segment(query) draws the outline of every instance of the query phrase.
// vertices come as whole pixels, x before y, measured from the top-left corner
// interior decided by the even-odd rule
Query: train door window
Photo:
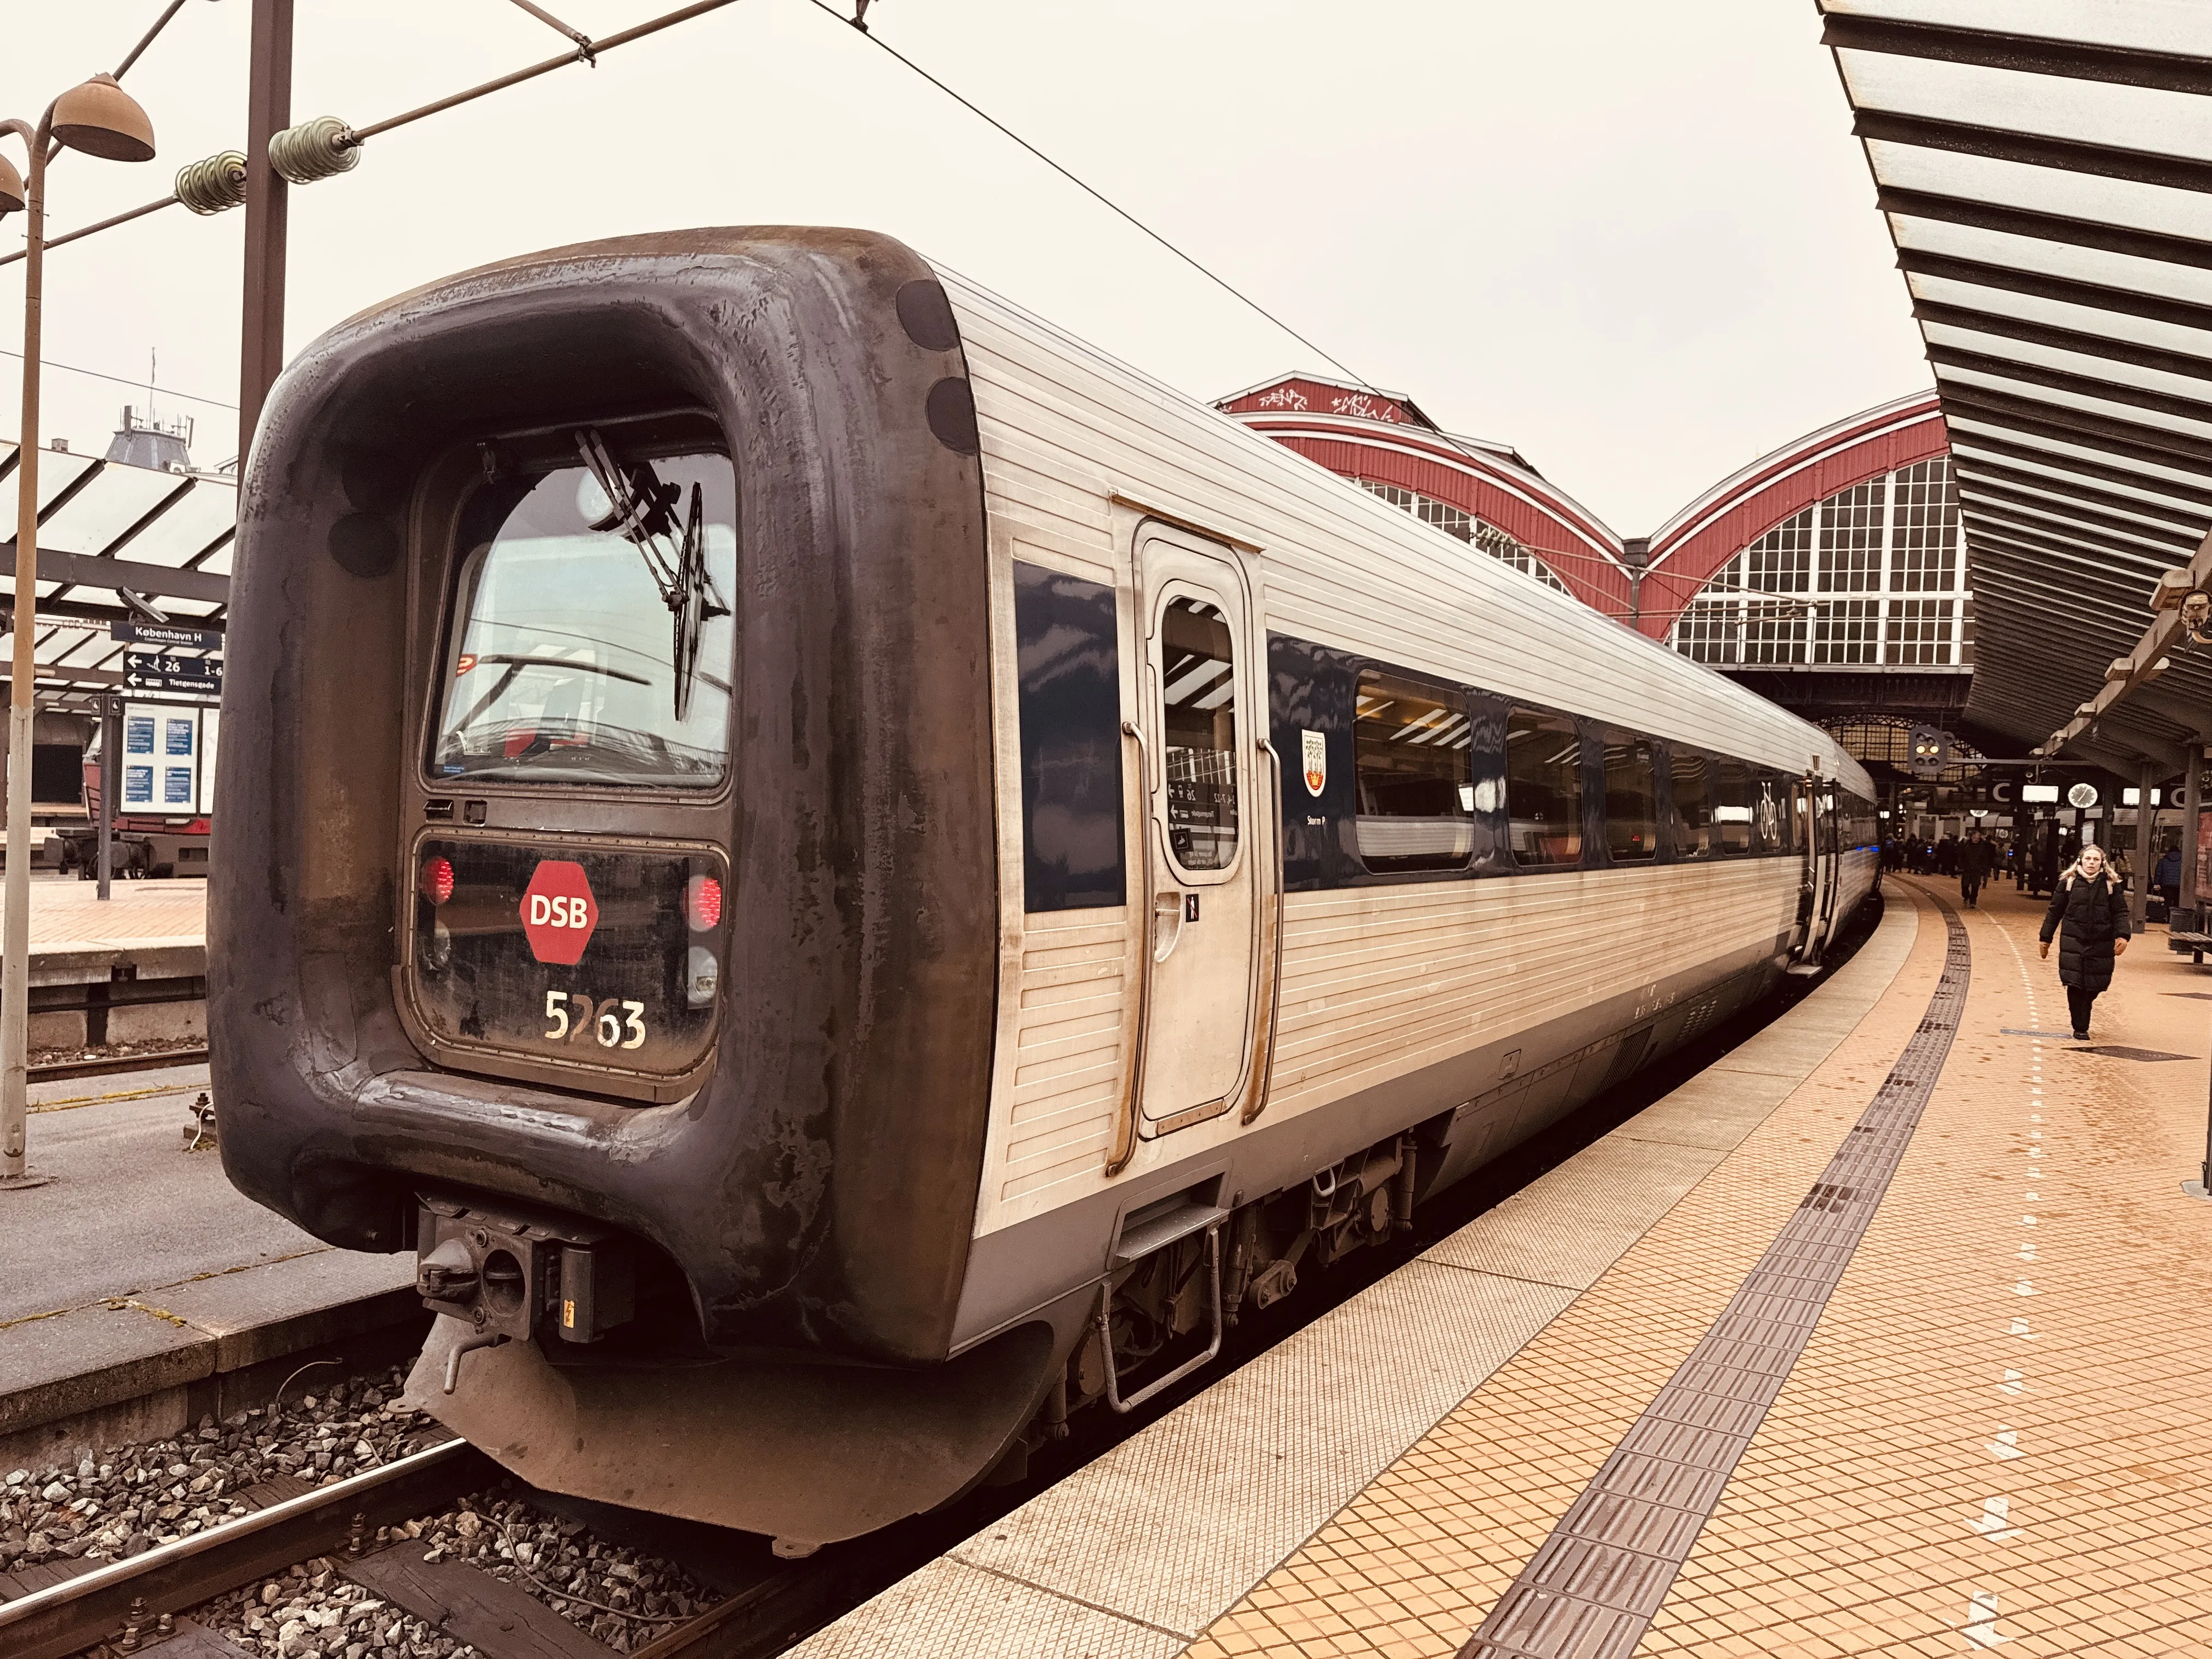
[[[465,507],[440,706],[428,759],[433,779],[703,788],[719,784],[726,771],[730,702],[735,664],[736,487],[730,459],[714,453],[614,456],[594,429],[578,464],[486,484]]]
[[[1507,780],[1510,843],[1516,862],[1528,866],[1577,863],[1582,856],[1583,794],[1580,737],[1574,721],[1567,717],[1516,708],[1510,712],[1507,725]]]
[[[1472,763],[1472,728],[1463,699],[1457,694],[1372,670],[1361,672],[1357,690],[1355,741],[1358,848],[1369,870],[1380,873],[1465,868],[1474,849],[1474,788]]]
[[[1177,597],[1169,603],[1162,617],[1161,678],[1168,837],[1175,859],[1186,871],[1224,871],[1233,862],[1239,842],[1239,800],[1235,742],[1237,684],[1233,633],[1220,608],[1200,598]]]
[[[1676,857],[1687,859],[1711,856],[1717,849],[1717,829],[1713,817],[1712,779],[1707,757],[1677,746],[1672,751],[1670,774],[1676,829]]]
[[[1603,764],[1607,847],[1612,860],[1617,863],[1648,860],[1657,855],[1657,805],[1652,745],[1650,740],[1610,728],[1603,733]]]
[[[1119,906],[1127,902],[1121,682],[1115,590],[1110,586],[1017,561],[1013,570],[1025,911],[1032,913]]]

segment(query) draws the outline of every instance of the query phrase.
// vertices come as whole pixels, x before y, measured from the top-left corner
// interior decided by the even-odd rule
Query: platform
[[[259,1402],[300,1360],[352,1343],[405,1347],[426,1318],[412,1290],[412,1255],[368,1255],[333,1249],[238,1193],[225,1178],[216,1151],[184,1149],[188,1104],[209,1083],[206,1066],[33,1085],[28,1138],[31,1167],[56,1178],[47,1186],[0,1193],[0,1471],[82,1447],[173,1432],[199,1416]]]
[[[1803,1002],[1716,1066],[1361,1295],[801,1645],[804,1659],[1052,1655],[1091,1659],[1322,1656],[1934,1655],[2137,1655],[2212,1652],[2212,1532],[2201,1498],[2212,1464],[2212,1345],[2197,1326],[2212,1283],[2212,1206],[2183,1195],[2203,1156],[2212,975],[2167,953],[2157,929],[2124,958],[2086,1049],[2066,1035],[2064,996],[2033,940],[2043,908],[1998,886],[1949,924],[1956,884],[1891,880],[1888,915],[1859,955]]]

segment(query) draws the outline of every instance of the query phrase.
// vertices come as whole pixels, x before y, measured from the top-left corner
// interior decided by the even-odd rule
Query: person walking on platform
[[[2181,861],[2179,844],[2169,844],[2155,862],[2151,880],[2152,891],[2162,901],[2169,912],[2179,902]]]
[[[2124,952],[2132,926],[2122,887],[2109,871],[2102,848],[2085,842],[2076,862],[2060,876],[2040,931],[2040,957],[2048,958],[2054,934],[2060,942],[2060,977],[2066,988],[2075,1040],[2086,1041],[2089,1036],[2091,1008],[2096,997],[2110,985],[2117,956]]]
[[[1994,863],[1995,848],[1980,830],[1972,831],[1959,850],[1959,871],[1962,898],[1966,908],[1978,908],[1978,893],[1988,878]]]

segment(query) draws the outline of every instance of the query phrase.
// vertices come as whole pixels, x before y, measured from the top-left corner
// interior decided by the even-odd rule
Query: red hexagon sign
[[[549,860],[539,862],[525,890],[520,907],[524,930],[534,957],[543,963],[572,966],[579,961],[599,921],[599,909],[584,868],[575,861]]]

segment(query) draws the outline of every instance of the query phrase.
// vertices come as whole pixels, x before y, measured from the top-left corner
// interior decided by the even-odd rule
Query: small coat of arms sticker
[[[1317,731],[1302,730],[1302,756],[1304,781],[1310,795],[1317,797],[1322,794],[1327,781],[1327,748],[1325,734]]]

